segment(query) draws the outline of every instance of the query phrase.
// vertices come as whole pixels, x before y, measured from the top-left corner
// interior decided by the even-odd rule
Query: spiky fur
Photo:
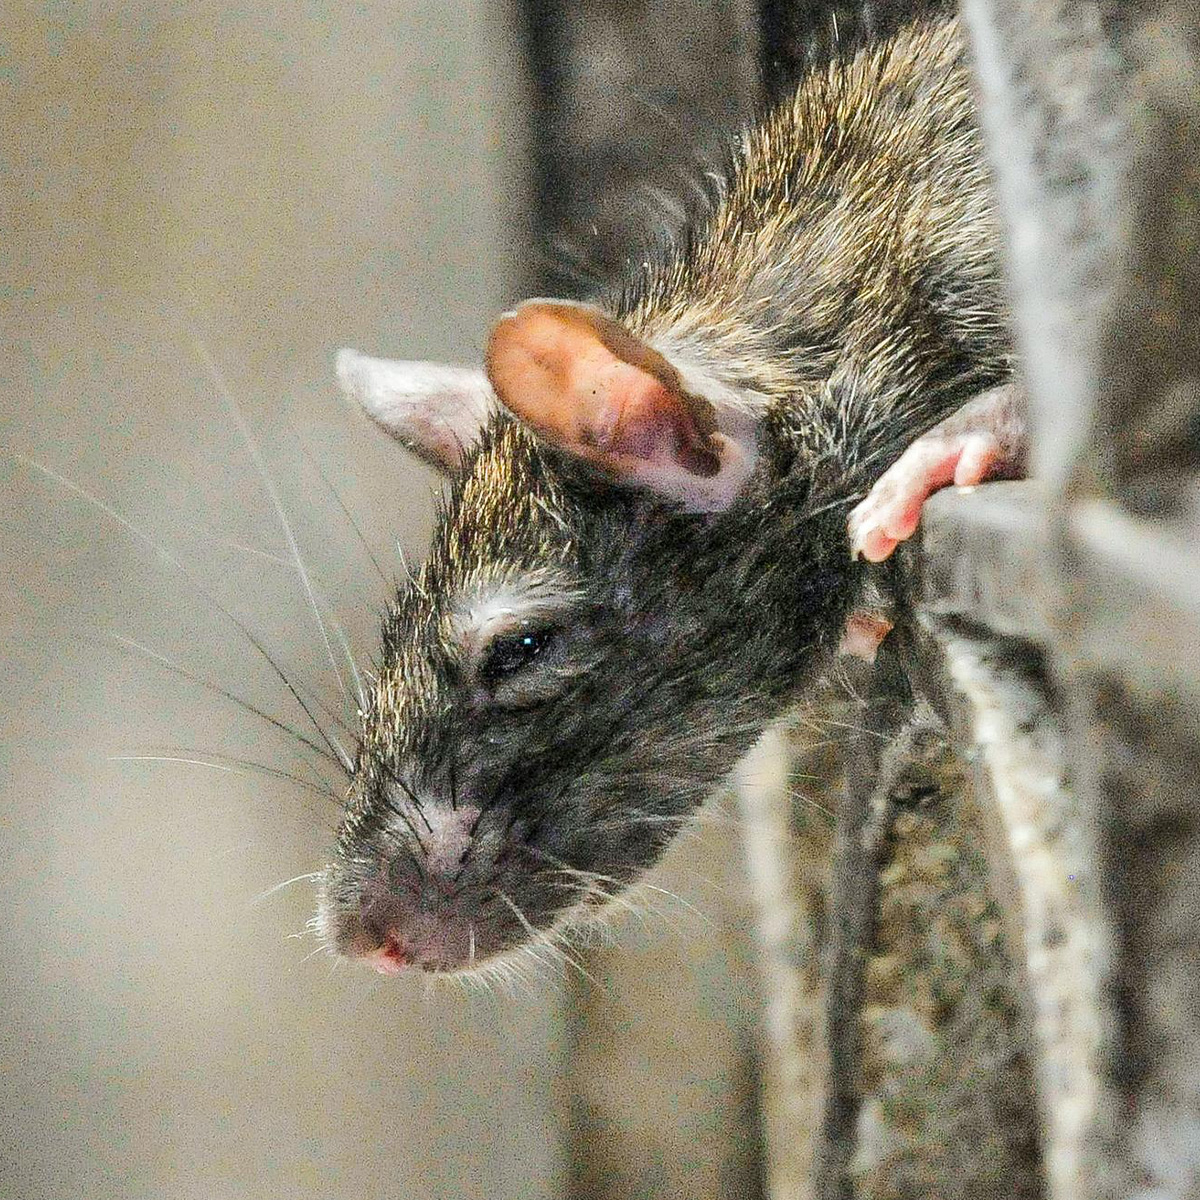
[[[1010,368],[986,177],[955,23],[912,26],[887,44],[811,74],[788,103],[746,136],[709,215],[678,241],[647,257],[609,309],[642,339],[678,354],[760,414],[759,465],[744,492],[725,513],[698,515],[608,483],[502,414],[494,417],[440,507],[430,556],[385,620],[381,675],[365,717],[356,773],[334,862],[325,874],[326,923],[341,950],[371,948],[426,895],[420,845],[421,807],[465,804],[480,810],[460,871],[440,887],[444,940],[422,960],[427,967],[462,967],[465,936],[484,958],[562,922],[571,911],[634,880],[801,686],[834,644],[860,583],[845,533],[847,510],[906,443],[976,391],[1003,378]],[[539,698],[490,696],[478,686],[453,634],[456,599],[504,580],[548,571],[570,597],[551,660],[540,664]]]

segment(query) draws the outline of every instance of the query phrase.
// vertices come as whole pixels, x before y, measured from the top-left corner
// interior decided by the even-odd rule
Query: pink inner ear
[[[530,301],[499,321],[491,334],[486,359],[488,373],[499,400],[551,441],[618,474],[629,474],[643,466],[678,468],[705,478],[716,473],[721,463],[710,438],[716,424],[710,406],[683,391],[677,373],[662,357],[594,308],[562,302]]]

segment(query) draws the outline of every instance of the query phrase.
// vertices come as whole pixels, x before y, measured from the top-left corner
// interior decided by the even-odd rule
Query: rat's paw
[[[917,439],[876,483],[868,495],[852,512],[849,521],[852,554],[875,563],[886,559],[900,542],[910,537],[916,530],[924,502],[933,492],[953,482],[956,486],[971,486],[984,480],[1000,456],[1001,446],[993,435],[985,432],[948,436],[933,432]]]
[[[1019,477],[1023,470],[1026,446],[1023,397],[1015,385],[1010,384],[987,392],[914,441],[874,485],[865,499],[852,511],[848,523],[852,555],[874,563],[885,560],[900,543],[915,533],[924,502],[933,492],[948,485],[973,486],[987,479]]]

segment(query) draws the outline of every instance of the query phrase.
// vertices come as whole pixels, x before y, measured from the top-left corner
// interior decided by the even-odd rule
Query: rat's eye
[[[526,630],[500,636],[493,640],[481,667],[481,675],[489,682],[496,682],[523,669],[545,650],[554,638],[554,630]]]

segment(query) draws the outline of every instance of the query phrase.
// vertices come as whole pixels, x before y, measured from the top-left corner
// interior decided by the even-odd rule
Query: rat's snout
[[[430,897],[422,892],[404,894],[376,887],[372,896],[363,899],[359,958],[382,974],[396,974],[408,967],[418,967],[427,971],[452,971],[473,965],[477,919],[449,898]]]
[[[351,950],[382,973],[393,975],[409,965],[432,971],[451,970],[472,965],[477,953],[477,927],[479,919],[478,857],[481,849],[475,840],[481,814],[477,806],[446,809],[426,808],[413,815],[409,837],[402,846],[380,856],[378,866],[361,891],[357,924],[360,928]]]
[[[386,846],[327,869],[322,904],[323,920],[331,942],[340,953],[370,965],[382,974],[396,974],[412,966],[432,973],[470,970],[485,958],[522,939],[521,926],[514,913],[521,903],[510,898],[520,892],[520,880],[500,880],[510,856],[495,830],[482,829],[479,807],[437,808],[426,806],[407,823],[404,839],[387,839]]]

